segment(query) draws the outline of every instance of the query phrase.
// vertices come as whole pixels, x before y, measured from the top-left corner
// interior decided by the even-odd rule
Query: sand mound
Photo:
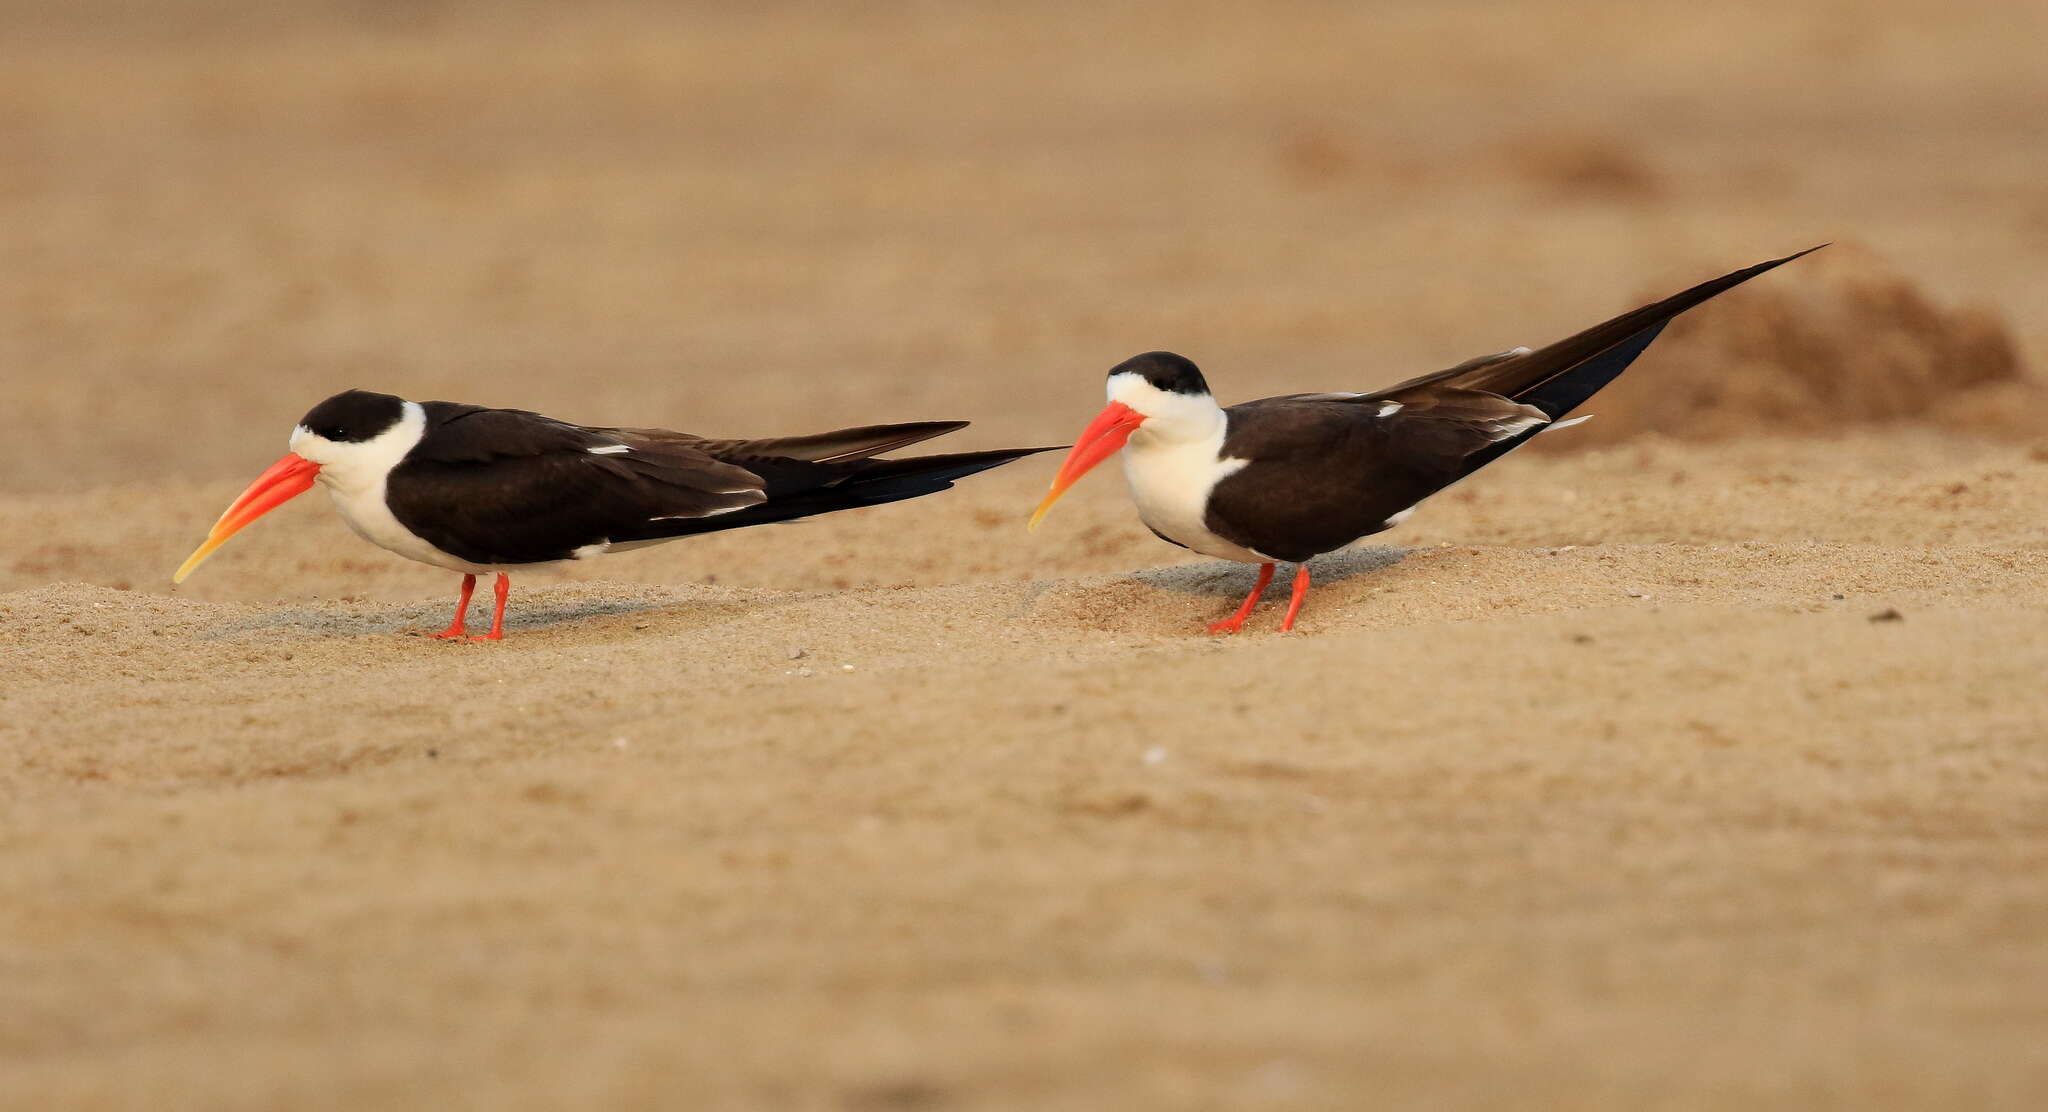
[[[2036,435],[2045,427],[2040,406],[2048,389],[2026,373],[2012,334],[1997,313],[1981,307],[1944,307],[1876,254],[1852,244],[1838,244],[1765,279],[1738,288],[1674,322],[1636,370],[1603,392],[1587,407],[1602,418],[1571,434],[1538,441],[1552,450],[1608,443],[1649,431],[1690,439],[1720,439],[1763,431],[1821,435],[1857,424],[1927,422],[1954,429],[2010,436]],[[1645,300],[1669,291],[1645,291]]]

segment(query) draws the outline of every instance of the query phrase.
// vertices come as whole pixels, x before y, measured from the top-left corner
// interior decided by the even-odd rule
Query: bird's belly
[[[353,532],[371,543],[408,559],[469,574],[481,574],[527,568],[533,565],[485,565],[463,560],[444,551],[405,528],[391,512],[385,497],[385,484],[381,480],[372,485],[350,488],[323,482],[338,513]]]
[[[1183,447],[1161,447],[1141,451],[1128,448],[1122,453],[1127,482],[1141,520],[1153,531],[1206,556],[1248,563],[1272,562],[1270,558],[1218,536],[1205,524],[1209,496],[1218,481],[1245,465],[1243,460],[1219,460],[1213,447],[1202,443]]]

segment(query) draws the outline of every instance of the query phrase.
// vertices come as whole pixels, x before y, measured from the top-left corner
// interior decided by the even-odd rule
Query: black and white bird
[[[1220,407],[1194,362],[1170,352],[1143,353],[1109,370],[1108,404],[1080,436],[1030,520],[1034,529],[1056,500],[1089,470],[1121,450],[1128,485],[1142,521],[1160,538],[1208,556],[1262,565],[1254,589],[1234,615],[1208,626],[1215,633],[1241,630],[1281,561],[1298,563],[1290,604],[1279,629],[1292,630],[1310,582],[1308,560],[1402,523],[1419,503],[1543,432],[1582,421],[1563,418],[1627,368],[1677,314],[1818,247],[1724,275],[1536,350],[1516,348],[1370,392],[1286,395]]]
[[[530,412],[449,402],[414,402],[387,394],[351,390],[322,401],[290,433],[289,451],[236,499],[173,578],[180,583],[235,532],[317,483],[326,487],[335,507],[355,534],[396,554],[464,574],[455,618],[436,638],[461,638],[477,575],[497,573],[492,630],[474,640],[501,640],[510,573],[660,543],[680,537],[898,501],[946,490],[956,480],[1050,448],[1011,449],[893,459],[875,456],[963,428],[963,420],[858,427],[809,436],[757,440],[711,439],[662,429],[579,426]]]

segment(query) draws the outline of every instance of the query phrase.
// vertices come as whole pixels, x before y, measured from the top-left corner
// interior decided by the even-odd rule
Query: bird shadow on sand
[[[1148,569],[1132,572],[1129,578],[1154,588],[1182,594],[1235,599],[1242,599],[1256,583],[1258,566],[1222,560],[1197,564]],[[1320,586],[1383,570],[1397,564],[1409,554],[1410,549],[1381,545],[1368,545],[1316,557],[1310,564],[1313,583]],[[1277,570],[1272,590],[1283,590],[1292,571],[1284,566]]]
[[[445,626],[452,615],[452,606],[426,604],[360,607],[342,603],[334,608],[284,607],[214,625],[198,635],[212,640],[257,633],[285,630],[301,633],[343,637],[436,632]],[[696,616],[730,616],[762,606],[761,601],[740,599],[687,600],[670,597],[600,598],[589,597],[552,599],[541,597],[507,611],[506,632],[536,631],[578,621],[621,616],[676,613]],[[469,612],[469,631],[480,634],[489,628],[488,608],[479,606]]]
[[[1020,616],[1054,625],[1103,632],[1177,635],[1227,615],[1231,607],[1248,594],[1256,580],[1257,566],[1220,560],[1195,564],[1138,570],[1111,577],[1046,582],[1029,591],[1020,606]],[[1311,563],[1313,582],[1325,585],[1384,570],[1402,561],[1412,550],[1385,546],[1370,546],[1321,556]],[[1267,602],[1286,599],[1291,569],[1281,570],[1265,594]]]

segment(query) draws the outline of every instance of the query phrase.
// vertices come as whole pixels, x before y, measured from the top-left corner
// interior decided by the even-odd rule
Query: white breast
[[[425,413],[419,404],[406,401],[400,423],[375,439],[357,444],[338,444],[326,441],[308,442],[309,434],[302,428],[294,434],[293,449],[323,462],[317,481],[325,488],[337,512],[353,532],[369,542],[411,560],[470,574],[518,570],[534,565],[483,566],[452,556],[406,529],[392,513],[386,500],[388,475],[425,433]]]
[[[1121,453],[1129,489],[1143,522],[1156,532],[1203,555],[1249,563],[1273,562],[1271,558],[1233,543],[1211,532],[1204,521],[1209,495],[1218,482],[1246,465],[1247,460],[1222,458],[1220,453],[1225,433],[1224,423],[1218,420],[1213,435],[1199,439],[1171,440],[1148,435],[1142,426]]]

